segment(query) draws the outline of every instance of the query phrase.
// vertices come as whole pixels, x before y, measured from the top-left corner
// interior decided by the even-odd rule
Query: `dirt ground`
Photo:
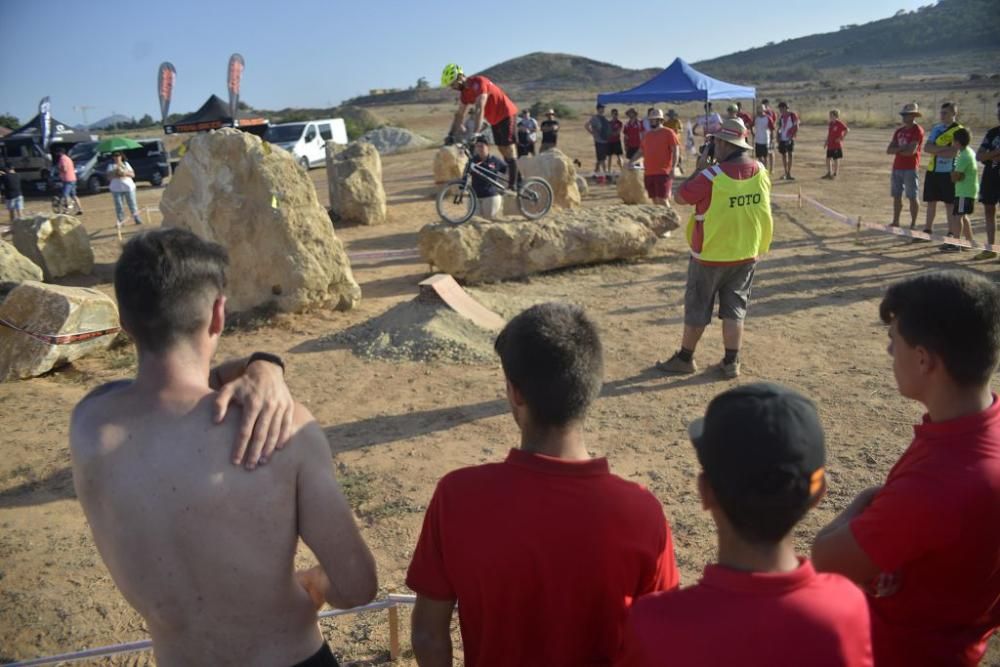
[[[709,372],[671,379],[649,370],[655,360],[668,356],[679,344],[687,253],[681,235],[659,241],[652,256],[641,261],[575,269],[487,287],[490,292],[526,300],[567,300],[585,305],[604,331],[607,384],[588,421],[588,446],[594,455],[609,456],[614,472],[647,486],[660,498],[672,525],[684,585],[694,583],[715,552],[713,527],[698,503],[695,485],[697,466],[685,429],[714,395],[735,383],[767,379],[799,388],[817,401],[828,434],[830,494],[796,531],[799,547],[806,552],[812,535],[863,488],[881,481],[909,441],[922,409],[897,395],[876,306],[887,284],[924,272],[959,266],[998,277],[1000,265],[970,262],[971,253],[942,255],[928,244],[913,245],[871,231],[857,245],[853,230],[785,200],[775,204],[775,244],[759,268],[746,333],[743,377],[731,383]],[[220,359],[266,349],[284,356],[292,393],[313,412],[328,436],[334,461],[379,564],[381,595],[407,592],[403,582],[424,510],[439,477],[457,467],[499,460],[517,441],[517,429],[507,413],[498,363],[465,364],[396,362],[362,359],[330,337],[413,297],[429,268],[418,260],[393,259],[354,267],[365,296],[357,310],[278,316],[255,327],[241,327],[223,338]],[[0,461],[0,662],[143,638],[143,624],[115,589],[95,549],[72,488],[66,427],[72,406],[93,386],[134,372],[134,355],[126,348],[82,361],[42,378],[0,385],[0,426],[5,454]],[[803,127],[797,149],[796,183],[776,183],[775,192],[794,194],[798,188],[838,210],[873,220],[889,220],[887,130],[858,129],[849,136],[840,180],[822,181],[824,126]],[[415,247],[419,227],[435,220],[430,173],[433,151],[384,158],[384,176],[390,204],[388,224],[375,228],[350,227],[337,230],[351,252]],[[378,664],[387,660],[388,627],[384,611],[323,623],[327,638],[347,664]],[[93,238],[98,264],[94,277],[66,281],[106,288],[117,252],[110,194],[84,197],[84,221]],[[431,136],[443,136],[448,108],[381,108],[381,114]],[[591,149],[580,120],[566,121],[559,142],[590,169]],[[709,329],[696,357],[705,367],[723,355],[720,328]],[[614,187],[593,186],[586,207],[614,202]],[[96,664],[151,665],[150,654],[138,654]],[[154,207],[163,191],[141,186],[140,205]],[[408,612],[403,611],[403,665],[414,665],[407,638]],[[311,172],[322,200],[327,201],[325,171]],[[995,640],[984,664],[1000,666],[1000,648]],[[29,200],[28,209],[41,210],[44,200]],[[982,216],[977,210],[976,227],[981,238]]]

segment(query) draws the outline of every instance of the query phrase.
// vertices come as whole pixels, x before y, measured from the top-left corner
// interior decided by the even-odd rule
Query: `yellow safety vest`
[[[702,174],[712,182],[712,197],[710,206],[704,215],[692,215],[688,223],[686,232],[687,240],[691,244],[696,224],[701,221],[703,228],[703,240],[701,252],[692,252],[695,258],[708,262],[735,262],[757,257],[769,250],[773,232],[773,223],[770,200],[771,182],[766,170],[762,168],[751,178],[742,180],[733,179],[726,175],[719,165],[704,169]]]

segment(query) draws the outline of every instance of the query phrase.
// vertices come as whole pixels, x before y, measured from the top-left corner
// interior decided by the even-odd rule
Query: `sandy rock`
[[[577,174],[575,178],[577,188],[580,194],[581,198],[587,196],[589,193],[589,186],[586,179],[581,175]]]
[[[0,305],[0,318],[31,333],[51,335],[74,334],[118,328],[118,312],[114,300],[98,290],[50,285],[34,281],[27,281],[17,286]],[[86,355],[109,348],[115,338],[115,332],[88,340],[56,346],[7,327],[0,327],[0,381],[35,377]]]
[[[518,171],[524,178],[535,177],[540,177],[546,180],[553,189],[553,208],[575,208],[579,206],[581,201],[581,195],[576,182],[576,169],[572,162],[566,155],[556,148],[534,156],[526,156],[518,159]]]
[[[435,183],[443,183],[461,177],[466,165],[467,160],[463,152],[455,146],[444,146],[438,150],[435,156],[433,170]]]
[[[88,235],[80,220],[72,216],[64,215],[47,216],[43,215],[33,218],[14,221],[12,228],[13,242],[18,251],[41,268],[46,281],[75,273],[90,274],[93,268],[94,255]]]
[[[343,311],[355,307],[362,296],[342,244],[335,234],[327,211],[320,205],[310,175],[298,167],[289,151],[275,150],[255,136],[231,128],[193,136],[187,152],[162,197],[163,226],[190,229],[201,237],[221,243],[228,249],[230,260],[227,306],[236,313],[272,303],[281,311],[297,311],[313,305],[330,304]]]
[[[651,204],[651,201],[646,192],[644,182],[644,170],[640,169],[623,168],[617,182],[617,194],[622,199],[623,203],[628,205],[647,204]]]
[[[418,243],[422,258],[440,270],[468,283],[478,283],[515,278],[559,268],[597,263],[646,255],[662,233],[679,227],[678,215],[667,207],[614,205],[614,206],[563,211],[536,221],[490,222],[477,218],[458,226],[439,224],[425,226],[419,233]]]
[[[43,281],[43,273],[41,268],[22,254],[11,244],[0,240],[0,284],[7,283],[19,283],[30,280],[37,281]]]
[[[370,131],[361,136],[359,140],[372,144],[382,156],[424,149],[434,145],[430,140],[404,128],[385,126]]]
[[[354,142],[334,157],[332,170],[328,169],[328,180],[330,191],[331,211],[337,219],[364,225],[376,225],[386,223],[386,197],[382,182],[382,172],[381,161],[378,150],[371,144],[364,142]]]

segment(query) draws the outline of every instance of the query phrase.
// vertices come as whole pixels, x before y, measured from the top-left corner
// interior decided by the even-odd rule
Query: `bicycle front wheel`
[[[541,178],[533,177],[524,180],[517,196],[517,202],[520,212],[527,218],[531,220],[539,219],[548,213],[552,205],[554,196],[553,191],[548,182]]]
[[[455,225],[465,223],[474,215],[477,205],[477,198],[474,191],[461,178],[447,183],[437,197],[436,206],[438,214],[444,221]]]

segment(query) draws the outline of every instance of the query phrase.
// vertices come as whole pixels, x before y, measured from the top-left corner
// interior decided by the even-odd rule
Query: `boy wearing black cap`
[[[818,503],[826,491],[824,436],[815,407],[806,397],[779,385],[755,382],[724,392],[710,402],[704,418],[696,420],[688,430],[702,468],[697,484],[703,507],[710,512],[718,530],[718,564],[707,565],[699,584],[676,592],[647,594],[632,606],[618,667],[731,665],[771,667],[794,666],[872,666],[870,623],[865,597],[849,580],[838,575],[817,574],[809,561],[796,555],[791,534],[795,525]]]
[[[815,538],[812,553],[817,569],[842,573],[867,590],[871,609],[874,653],[879,667],[974,666],[983,658],[988,638],[1000,624],[1000,403],[989,387],[1000,358],[1000,289],[987,278],[970,272],[949,271],[925,274],[891,286],[880,306],[880,316],[889,327],[889,349],[899,393],[927,407],[921,424],[914,427],[914,440],[889,473],[884,485],[865,490]]]

